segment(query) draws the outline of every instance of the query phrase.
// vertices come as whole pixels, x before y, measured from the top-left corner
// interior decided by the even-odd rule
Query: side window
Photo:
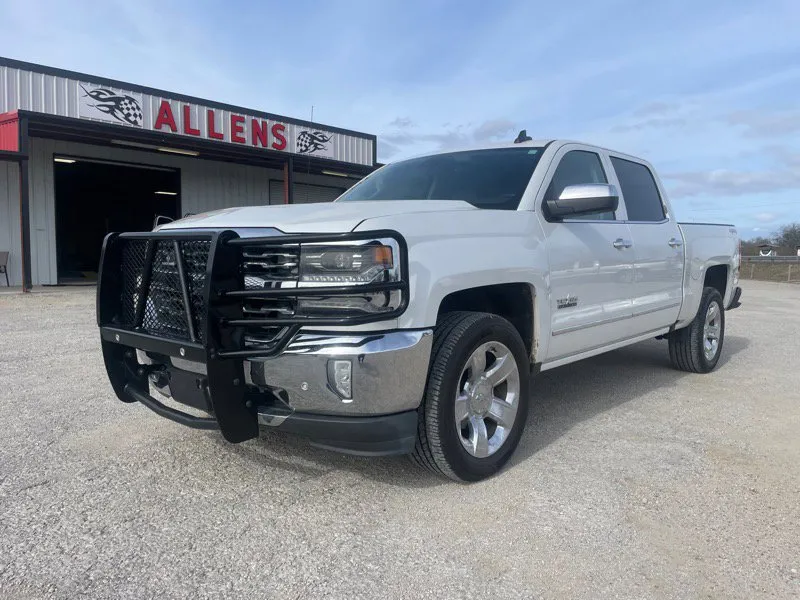
[[[649,168],[642,164],[618,158],[612,157],[611,162],[618,178],[627,211],[628,219],[632,221],[658,222],[666,218],[661,198],[653,176]]]
[[[573,150],[566,153],[560,160],[546,194],[547,199],[558,197],[566,186],[595,183],[607,183],[608,181],[599,156],[593,152]],[[614,212],[603,212],[571,217],[570,220],[576,219],[597,220],[615,220]]]

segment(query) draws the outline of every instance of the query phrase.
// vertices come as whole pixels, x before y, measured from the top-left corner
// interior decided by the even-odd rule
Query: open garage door
[[[295,204],[308,203],[330,202],[334,200],[345,191],[345,188],[298,183],[294,183],[294,200]],[[277,180],[270,180],[270,202],[273,204],[283,203],[284,193],[283,181]]]
[[[151,231],[156,215],[178,218],[180,206],[180,174],[178,170],[85,159],[77,157],[55,156],[54,163],[58,284],[94,283],[96,277],[103,237],[109,232]]]

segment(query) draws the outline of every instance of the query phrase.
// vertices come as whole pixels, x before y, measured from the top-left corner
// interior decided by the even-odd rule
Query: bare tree
[[[793,254],[795,250],[800,244],[800,223],[792,223],[784,226],[777,232],[775,234],[775,240],[777,245],[783,249],[790,251]]]

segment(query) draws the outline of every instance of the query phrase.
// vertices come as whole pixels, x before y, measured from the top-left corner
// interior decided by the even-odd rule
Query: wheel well
[[[716,265],[708,268],[707,269],[705,274],[704,287],[712,287],[717,289],[723,298],[725,297],[726,290],[728,279],[728,265]]]
[[[531,286],[525,283],[510,283],[485,286],[460,290],[447,295],[441,302],[437,317],[437,323],[444,314],[456,311],[470,311],[492,313],[507,319],[518,331],[526,347],[529,356],[531,355],[533,342],[533,294]]]

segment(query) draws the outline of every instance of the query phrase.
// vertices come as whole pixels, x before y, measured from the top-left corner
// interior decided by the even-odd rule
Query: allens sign
[[[200,120],[205,119],[205,132],[208,139],[225,140],[226,126],[229,133],[229,141],[240,144],[249,144],[258,147],[270,147],[275,150],[285,150],[287,146],[286,139],[286,125],[279,123],[271,123],[264,119],[248,118],[244,116],[231,113],[225,123],[219,122],[216,109],[206,109],[202,115],[191,104],[182,104],[178,120],[175,115],[170,102],[163,99],[158,109],[153,129],[159,131],[169,130],[173,133],[181,133],[192,136],[201,136]]]
[[[61,117],[99,122],[121,128],[137,128],[167,136],[172,135],[246,147],[264,152],[295,153],[301,156],[321,157],[361,166],[375,166],[375,136],[301,122],[271,114],[261,114],[239,108],[205,101],[111,80],[98,80],[86,75],[0,58],[0,114],[22,110]]]
[[[336,145],[345,146],[348,141],[344,135],[220,109],[172,100],[80,82],[79,117],[132,127],[272,150],[337,159]]]

